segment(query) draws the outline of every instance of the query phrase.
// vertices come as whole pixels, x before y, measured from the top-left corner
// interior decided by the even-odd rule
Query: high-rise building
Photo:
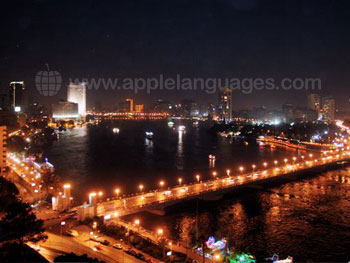
[[[225,89],[220,91],[219,98],[219,108],[218,106],[219,114],[219,119],[227,123],[229,123],[232,119],[232,90],[228,88]]]
[[[321,111],[322,115],[322,119],[326,121],[333,121],[335,118],[335,101],[333,97],[331,96],[326,96],[322,98],[322,109]]]
[[[52,105],[52,109],[53,113],[52,118],[56,120],[61,120],[59,119],[68,120],[75,120],[80,118],[80,115],[78,111],[78,104],[76,103],[64,101],[60,101],[57,103]]]
[[[67,101],[70,102],[77,103],[78,105],[78,112],[80,116],[85,116],[86,112],[86,85],[85,83],[73,84],[75,83],[70,83],[68,87],[67,94]]]
[[[19,112],[23,111],[24,107],[24,90],[25,92],[24,82],[22,81],[13,81],[10,83],[9,92],[9,99],[10,107],[12,111]]]
[[[309,94],[308,97],[308,108],[312,110],[314,110],[319,113],[321,109],[321,99],[320,95],[316,94],[312,93],[314,94]]]
[[[282,114],[283,112],[285,122],[288,123],[292,122],[294,120],[294,116],[293,112],[294,108],[292,104],[284,104],[282,107]]]
[[[6,144],[7,136],[7,130],[6,126],[0,126],[0,175],[3,175],[7,173],[7,160],[6,162],[7,156],[7,148]]]
[[[117,110],[118,112],[129,113],[133,112],[133,100],[131,99],[126,99],[122,101],[118,104]]]

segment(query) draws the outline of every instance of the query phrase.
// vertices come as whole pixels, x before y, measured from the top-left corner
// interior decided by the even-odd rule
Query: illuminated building
[[[133,111],[133,100],[131,99],[127,99],[125,100],[120,102],[118,106],[118,112],[132,113]]]
[[[23,111],[24,105],[24,92],[25,90],[23,81],[12,81],[10,84],[9,90],[9,94],[10,106],[11,110],[16,111],[14,112],[19,112]]]
[[[144,105],[142,104],[136,104],[135,107],[135,111],[136,113],[140,113],[144,111]]]
[[[77,103],[78,105],[78,112],[80,116],[85,116],[86,112],[86,84],[84,83],[76,84],[70,83],[68,87],[67,94],[67,100],[68,102]]]
[[[7,130],[6,126],[0,126],[0,175],[7,173],[7,164],[6,160],[7,156],[7,149],[6,144],[7,134]]]
[[[65,184],[63,188],[64,188],[64,191],[62,195],[61,191],[57,196],[52,197],[52,210],[61,212],[65,211],[70,208],[72,203],[71,190],[71,185],[67,184]]]
[[[321,99],[320,95],[316,94],[312,93],[314,94],[309,94],[308,97],[308,108],[316,111],[319,113],[321,108]]]
[[[56,104],[53,104],[52,107],[53,114],[52,118],[56,120],[64,119],[67,120],[73,120],[81,118],[78,110],[78,104],[76,103],[64,101],[60,101]]]
[[[333,121],[335,118],[335,101],[333,97],[331,96],[327,96],[322,98],[322,119],[326,121]]]
[[[227,123],[231,121],[232,119],[232,90],[228,88],[225,89],[220,91],[219,104],[218,111],[219,109],[219,119]]]
[[[133,109],[133,99],[126,99],[126,102],[129,102],[129,107],[130,105],[129,112],[133,113],[131,112],[135,111]]]

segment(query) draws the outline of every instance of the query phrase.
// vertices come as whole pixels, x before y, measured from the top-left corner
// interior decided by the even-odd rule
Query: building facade
[[[232,90],[228,88],[225,89],[220,91],[219,98],[219,105],[218,107],[219,119],[224,122],[227,123],[231,122],[232,118]]]
[[[7,148],[6,144],[7,138],[7,127],[5,126],[0,126],[0,175],[2,175],[6,174],[8,170],[7,165]]]
[[[322,119],[326,121],[334,121],[335,119],[335,101],[333,97],[331,96],[327,96],[322,98]]]
[[[23,81],[13,81],[10,83],[9,92],[9,102],[11,110],[17,112],[22,112],[24,108],[24,94],[25,90],[24,83]]]
[[[80,118],[79,110],[78,105],[77,103],[70,102],[64,101],[60,101],[57,103],[52,105],[52,109],[53,113],[52,118],[55,120],[75,120]]]
[[[70,83],[68,87],[67,94],[67,101],[70,102],[78,104],[78,112],[80,116],[85,116],[86,114],[86,85],[87,84],[83,83],[78,84]]]

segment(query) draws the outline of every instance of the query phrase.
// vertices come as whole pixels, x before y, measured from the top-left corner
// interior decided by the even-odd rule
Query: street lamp
[[[163,234],[163,229],[161,228],[160,227],[157,231],[157,234],[160,238]]]
[[[200,175],[198,173],[196,176],[197,181],[199,182],[200,180]]]
[[[253,172],[255,170],[256,166],[254,163],[252,166]]]
[[[135,219],[135,221],[134,222],[138,229],[138,233],[140,229],[140,220],[139,219]]]
[[[97,227],[97,222],[95,220],[93,223],[93,229],[95,230]]]
[[[160,181],[159,184],[162,189],[164,185],[164,181]]]
[[[101,191],[98,193],[99,197],[103,196],[103,192]]]
[[[268,162],[264,162],[263,165],[265,168],[266,168],[268,164],[266,163]]]
[[[120,190],[121,189],[117,188],[116,187],[115,192],[117,196],[118,197],[119,197],[120,191]]]
[[[286,157],[284,160],[285,165],[288,161],[288,159]]]
[[[277,167],[278,162],[276,159],[274,162],[274,163]]]
[[[144,188],[143,184],[141,184],[140,183],[139,188],[142,194],[143,191],[143,187]]]
[[[182,183],[182,178],[178,178],[178,181],[181,186]]]
[[[227,176],[230,176],[230,172],[232,172],[228,169],[226,170]]]
[[[217,172],[215,170],[212,174],[214,177],[214,179],[217,175]]]
[[[239,170],[241,173],[244,171],[244,167],[242,166],[241,167],[240,165]]]
[[[60,225],[60,233],[62,236],[62,230],[63,226],[67,223],[64,221],[62,221]]]

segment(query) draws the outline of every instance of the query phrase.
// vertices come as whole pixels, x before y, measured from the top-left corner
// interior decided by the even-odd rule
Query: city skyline
[[[349,54],[350,0],[110,0],[13,0],[2,3],[0,63],[0,262],[207,263],[247,263],[350,262],[350,95]]]

